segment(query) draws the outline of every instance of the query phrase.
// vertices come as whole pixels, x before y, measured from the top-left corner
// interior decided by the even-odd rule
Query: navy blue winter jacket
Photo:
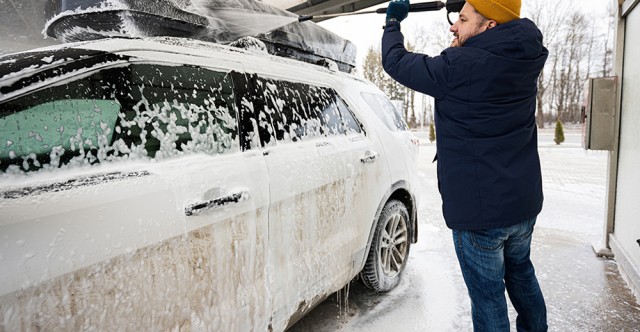
[[[398,22],[388,22],[382,40],[382,60],[385,71],[393,78],[407,87],[435,98],[435,118],[439,187],[443,202],[443,214],[448,227],[457,230],[476,230],[511,226],[537,216],[541,210],[543,199],[540,163],[537,148],[537,132],[535,119],[537,80],[549,53],[542,43],[542,35],[534,23],[527,19],[518,19],[495,27],[468,39],[463,47],[447,48],[439,56],[431,57],[421,54],[407,52],[403,44],[404,39]]]

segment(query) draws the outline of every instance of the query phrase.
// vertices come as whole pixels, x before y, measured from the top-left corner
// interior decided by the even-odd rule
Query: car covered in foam
[[[231,45],[185,38],[159,36],[139,38],[97,38],[0,57],[0,325],[3,330],[184,330],[247,331],[285,330],[322,300],[357,278],[376,291],[388,291],[398,284],[408,258],[410,245],[417,240],[416,160],[417,142],[385,95],[371,83],[343,71],[329,58],[320,65],[271,55],[261,39],[246,38]]]

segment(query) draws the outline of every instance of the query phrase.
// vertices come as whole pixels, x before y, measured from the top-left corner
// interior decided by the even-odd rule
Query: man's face
[[[474,9],[472,5],[466,3],[460,12],[459,19],[451,26],[450,30],[454,35],[454,39],[451,44],[451,47],[456,47],[463,46],[468,39],[497,25],[497,23],[493,20],[487,20]]]

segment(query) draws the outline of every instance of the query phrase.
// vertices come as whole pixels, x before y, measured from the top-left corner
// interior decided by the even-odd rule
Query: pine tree
[[[403,114],[407,117],[407,111],[410,100],[405,100],[406,96],[406,88],[386,74],[382,65],[381,52],[371,47],[368,50],[363,63],[363,74],[366,79],[370,81],[383,91],[391,100],[396,100],[404,102]],[[408,118],[405,118],[405,121],[409,122]]]
[[[383,89],[385,82],[384,71],[382,67],[381,58],[381,52],[377,51],[371,46],[368,50],[363,64],[363,74],[365,78],[373,83],[380,88]]]
[[[435,129],[433,121],[431,121],[429,127],[429,141],[432,142],[436,140],[435,131]]]
[[[564,135],[564,132],[562,123],[559,118],[556,123],[555,131],[554,142],[558,145],[565,141]]]

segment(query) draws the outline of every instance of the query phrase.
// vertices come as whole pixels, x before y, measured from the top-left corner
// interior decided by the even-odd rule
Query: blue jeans
[[[454,243],[456,252],[471,301],[474,331],[509,331],[510,327],[505,292],[505,288],[514,307],[518,314],[516,321],[517,331],[547,331],[546,305],[536,277],[533,265],[530,259],[530,247],[533,229],[536,222],[535,218],[509,227],[474,231],[459,231],[453,230]]]

